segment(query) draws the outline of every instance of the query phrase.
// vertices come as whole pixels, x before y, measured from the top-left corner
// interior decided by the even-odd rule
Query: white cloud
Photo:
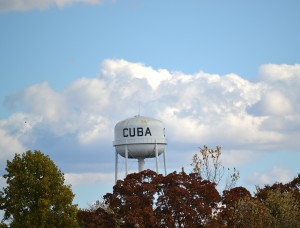
[[[41,122],[41,118],[30,114],[20,113],[17,112],[13,114],[8,118],[4,120],[0,120],[0,161],[4,161],[6,159],[10,159],[16,153],[23,153],[27,149],[26,144],[32,144],[35,140],[35,136],[32,132],[37,125]]]
[[[107,81],[96,79],[81,78],[73,82],[66,90],[63,95],[68,100],[69,104],[73,109],[82,110],[84,109],[86,113],[91,113],[100,112],[108,108],[111,102],[110,99],[110,95],[107,90],[108,85],[109,86]]]
[[[110,126],[110,122],[106,119],[100,116],[90,115],[89,114],[87,118],[85,118],[86,122],[83,124],[82,129],[78,134],[78,138],[80,143],[85,144],[93,143],[94,142],[106,136],[103,134],[109,134],[110,132],[108,130]]]
[[[293,110],[292,105],[289,99],[282,93],[278,91],[270,91],[265,94],[264,95],[261,100],[261,105],[262,113],[266,115],[274,115],[278,116],[287,115],[293,113]]]
[[[5,131],[2,129],[0,129],[0,161],[4,162],[5,160],[10,159],[12,158],[15,153],[19,153],[24,151],[25,149],[21,142],[16,138],[10,135]]]
[[[263,82],[266,86],[265,90],[262,91],[262,97],[258,104],[258,114],[267,115],[282,115],[280,116],[298,114],[300,110],[300,90],[298,89],[300,86],[300,64],[290,65],[283,65],[267,64],[260,67],[260,76],[259,80]]]
[[[76,3],[97,4],[98,4],[104,1],[102,0],[1,0],[0,3],[0,11],[24,11],[34,9],[45,9],[50,7],[54,5],[60,8],[63,8],[64,6]]]
[[[254,153],[253,151],[243,150],[239,150],[223,151],[222,149],[221,159],[222,163],[224,166],[225,167],[233,167],[237,168],[254,161],[253,160],[258,160],[258,154]]]
[[[102,67],[102,75],[109,77],[111,79],[116,79],[121,82],[126,83],[130,82],[130,80],[135,79],[145,79],[151,87],[151,88],[155,90],[159,85],[162,81],[168,80],[172,78],[172,77],[171,73],[164,69],[155,70],[150,67],[148,67],[141,63],[131,63],[127,61],[123,60],[107,60],[103,62]]]
[[[54,122],[58,122],[61,117],[66,116],[67,112],[66,108],[68,107],[66,103],[65,98],[62,94],[56,92],[49,86],[47,82],[42,83],[34,85],[27,88],[23,95],[21,99],[22,104],[26,106],[31,112],[41,116],[47,121]]]
[[[11,110],[13,114],[7,118],[0,120],[0,159],[1,165],[15,153],[21,153],[27,149],[39,149],[50,156],[65,173],[66,183],[79,187],[87,186],[114,185],[114,149],[112,145],[115,124],[119,121],[138,114],[140,105],[140,114],[162,120],[165,124],[168,141],[167,152],[167,165],[169,171],[178,170],[183,167],[189,172],[193,154],[197,153],[199,146],[207,145],[211,147],[222,146],[222,161],[225,167],[236,167],[244,178],[242,168],[256,170],[254,162],[262,160],[262,154],[272,156],[272,151],[300,151],[300,145],[300,81],[298,68],[294,66],[268,65],[263,66],[262,76],[258,82],[250,82],[235,74],[221,75],[199,72],[191,75],[180,72],[171,72],[166,69],[154,69],[141,63],[132,63],[125,60],[107,60],[102,63],[99,75],[94,78],[79,78],[58,92],[46,82],[33,85],[6,98],[5,103]],[[264,172],[254,172],[247,182],[253,184],[271,184],[276,181],[282,182],[291,181],[292,172],[286,167],[273,167]],[[274,166],[273,159],[268,159],[266,167]],[[132,162],[131,170],[137,170],[136,160]],[[279,73],[285,76],[273,76]],[[153,161],[146,164],[151,166]]]
[[[295,112],[294,107],[293,107],[295,103],[294,103],[292,98],[288,96],[288,91],[280,91],[276,85],[275,85],[266,90],[263,91],[261,95],[261,99],[254,105],[251,108],[250,112],[251,112],[256,115],[267,116],[280,116],[293,115]]]
[[[112,173],[71,173],[67,173],[65,174],[64,175],[66,184],[71,184],[72,186],[85,185],[100,183],[114,183],[114,174]]]
[[[299,113],[300,105],[299,78],[295,68],[291,66],[293,72],[286,66],[277,71],[294,76],[285,76],[280,79],[280,83],[265,79],[259,82],[250,82],[235,74],[224,75],[210,74],[202,72],[191,75],[178,72],[171,72],[165,69],[154,69],[141,63],[132,63],[125,60],[107,60],[102,63],[100,73],[96,78],[82,78],[75,81],[60,91],[56,91],[47,83],[33,85],[14,95],[7,98],[6,104],[21,112],[2,121],[2,134],[26,147],[31,139],[31,145],[43,145],[50,135],[54,137],[53,141],[47,143],[47,147],[52,146],[62,151],[70,150],[68,146],[80,150],[94,144],[96,151],[109,148],[113,151],[112,143],[114,125],[121,120],[137,114],[141,103],[141,114],[160,119],[165,123],[169,143],[172,147],[184,148],[189,145],[220,145],[228,151],[227,157],[236,157],[235,161],[239,164],[244,164],[250,161],[246,151],[264,151],[277,150],[283,147],[288,150],[300,149],[299,135],[300,117]],[[26,116],[29,124],[26,132],[21,126]],[[102,151],[102,155],[113,159],[110,152]],[[268,66],[264,66],[264,74],[272,74],[273,71],[268,71]],[[232,151],[241,151],[240,155]],[[85,149],[82,154],[88,153]],[[81,148],[75,148],[78,144]],[[293,79],[293,83],[288,82]],[[64,144],[54,144],[59,142]]]
[[[300,64],[291,65],[283,64],[279,65],[273,64],[265,64],[260,67],[260,75],[261,79],[268,81],[274,81],[272,82],[279,81],[280,81],[292,79],[300,79]]]
[[[265,172],[256,172],[251,175],[252,176],[248,178],[248,180],[251,184],[256,185],[262,186],[263,185],[271,185],[275,183],[276,182],[283,183],[287,183],[293,179],[292,171],[286,168],[275,166],[272,169]]]
[[[300,89],[300,64],[290,65],[283,65],[267,64],[260,67],[260,81],[265,85],[260,94],[260,98],[256,104],[248,108],[249,114],[256,116],[260,116],[265,117],[260,126],[261,131],[276,132],[282,136],[281,145],[283,149],[285,147],[299,150],[299,144],[297,138],[299,138],[300,120]]]

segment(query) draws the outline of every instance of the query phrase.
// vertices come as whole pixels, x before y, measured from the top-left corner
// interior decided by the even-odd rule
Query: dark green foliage
[[[263,188],[257,188],[256,197],[261,200],[264,204],[269,210],[269,212],[272,217],[272,227],[300,227],[300,191],[299,186],[300,174],[294,180],[289,183],[285,184],[280,183],[276,183],[271,186],[267,185]]]
[[[17,153],[12,161],[7,161],[6,174],[2,175],[6,180],[7,186],[0,193],[0,209],[5,210],[4,219],[5,220],[9,221],[11,227],[77,227],[77,220],[76,216],[77,208],[72,202],[74,195],[69,186],[64,185],[64,176],[48,156],[43,155],[40,151],[28,151],[21,155]]]
[[[218,216],[219,224],[225,227],[273,227],[277,228],[284,227],[300,227],[300,220],[299,175],[294,180],[287,184],[277,183],[270,186],[268,185],[262,188],[258,188],[255,197],[252,197],[248,191],[244,187],[235,188],[223,192],[222,203]]]

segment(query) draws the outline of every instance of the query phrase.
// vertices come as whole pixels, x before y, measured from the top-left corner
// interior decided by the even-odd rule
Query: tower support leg
[[[165,177],[167,175],[166,162],[166,150],[165,148],[163,154],[164,163],[164,167]]]
[[[156,172],[158,175],[159,171],[159,167],[158,152],[158,147],[156,142],[155,146],[155,150],[156,162]]]
[[[125,176],[129,175],[128,174],[128,148],[126,143],[125,148]]]
[[[118,177],[118,154],[116,150],[115,152],[115,184],[116,184]]]
[[[139,172],[143,171],[144,169],[145,162],[144,158],[139,158],[138,161],[138,168]]]

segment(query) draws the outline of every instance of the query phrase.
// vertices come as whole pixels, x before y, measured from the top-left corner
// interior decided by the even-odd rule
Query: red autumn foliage
[[[105,210],[102,208],[98,208],[97,210],[93,211],[85,211],[79,210],[77,214],[78,219],[81,227],[90,228],[112,228],[116,227],[116,223],[113,215],[109,213]]]
[[[213,213],[216,209],[220,196],[213,183],[206,180],[202,180],[198,174],[192,173],[188,175],[183,172],[179,173],[174,172],[164,177],[150,170],[147,170],[140,173],[130,174],[126,177],[124,181],[118,181],[114,189],[113,194],[106,194],[104,198],[110,207],[121,221],[121,226],[158,227],[186,227],[201,226],[213,219]]]
[[[113,193],[108,193],[103,197],[107,207],[106,209],[99,209],[94,212],[79,212],[78,217],[81,222],[81,227],[139,227],[143,228],[158,227],[248,227],[249,224],[253,227],[276,227],[276,224],[280,224],[272,214],[270,206],[266,201],[268,194],[274,190],[291,193],[296,201],[299,199],[299,192],[300,174],[291,182],[286,185],[279,183],[259,189],[256,196],[252,197],[249,191],[243,187],[237,187],[223,191],[222,198],[216,189],[215,184],[201,178],[198,173],[193,173],[187,174],[183,172],[179,173],[173,172],[165,177],[150,170],[146,170],[139,173],[134,173],[130,174],[123,180],[119,180],[114,187]],[[296,211],[288,221],[282,221],[294,225],[299,223]]]

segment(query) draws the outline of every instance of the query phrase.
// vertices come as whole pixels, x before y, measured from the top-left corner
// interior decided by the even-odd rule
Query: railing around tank
[[[117,140],[113,141],[113,145],[115,146],[119,145],[134,144],[167,144],[167,142],[166,138],[136,138],[134,139],[127,139]]]

